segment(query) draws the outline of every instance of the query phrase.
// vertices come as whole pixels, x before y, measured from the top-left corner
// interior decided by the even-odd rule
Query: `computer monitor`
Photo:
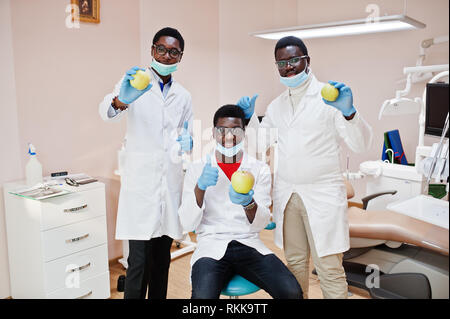
[[[449,83],[428,83],[426,88],[427,92],[426,97],[426,109],[425,130],[425,134],[437,136],[441,137],[443,128],[449,108]],[[449,133],[448,131],[446,137],[449,138]]]

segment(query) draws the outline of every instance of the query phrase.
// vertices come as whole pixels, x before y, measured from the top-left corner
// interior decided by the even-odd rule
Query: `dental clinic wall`
[[[139,0],[101,0],[100,24],[81,23],[79,28],[68,28],[66,22],[68,15],[65,8],[71,1],[51,0],[0,0],[0,50],[1,54],[0,65],[0,133],[2,137],[0,152],[0,190],[3,195],[2,183],[24,178],[24,169],[27,159],[27,142],[31,142],[36,146],[39,160],[43,166],[43,172],[46,177],[53,171],[67,170],[72,173],[84,172],[100,178],[106,185],[108,239],[110,259],[121,254],[121,241],[114,241],[115,217],[120,180],[113,173],[117,166],[117,151],[120,147],[126,128],[126,121],[112,125],[102,122],[98,113],[98,105],[105,95],[112,90],[115,84],[129,67],[140,62]],[[3,196],[0,194],[0,299],[10,296],[8,264]],[[28,260],[25,254],[22,259]]]
[[[352,88],[355,105],[374,130],[374,138],[372,148],[365,154],[354,154],[344,146],[341,160],[343,169],[346,163],[346,156],[350,155],[350,171],[358,171],[360,163],[367,160],[377,160],[381,158],[383,138],[383,132],[395,129],[399,130],[407,159],[410,163],[415,161],[415,151],[418,141],[418,115],[406,115],[399,117],[384,117],[379,122],[378,114],[384,100],[394,98],[396,90],[401,90],[405,88],[403,68],[409,66],[415,66],[419,55],[419,45],[423,40],[443,35],[448,35],[449,17],[448,11],[449,0],[408,0],[406,10],[407,15],[426,24],[426,28],[417,30],[382,33],[354,36],[306,40],[311,60],[311,67],[318,79],[325,82],[331,79],[344,82]],[[298,23],[304,25],[324,22],[366,18],[371,13],[365,11],[369,4],[378,6],[380,16],[400,14],[404,11],[404,0],[389,1],[383,0],[342,0],[338,2],[330,0],[320,0],[313,4],[306,0],[299,0],[297,4]],[[449,64],[449,51],[448,43],[436,45],[426,50],[426,58],[424,65]],[[365,195],[365,180],[353,181],[355,188],[355,200]],[[412,85],[409,97],[422,97],[425,86],[425,82]],[[425,145],[430,145],[438,139],[426,136]]]
[[[0,134],[3,138],[0,139],[0,299],[9,296],[9,271],[7,253],[6,233],[3,202],[3,182],[16,179],[22,177],[22,167],[19,158],[19,133],[18,126],[17,107],[15,89],[14,59],[12,47],[10,4],[9,1],[0,0],[0,38],[1,42],[0,47],[0,93],[1,99],[0,106]]]
[[[251,37],[247,34],[252,31],[367,17],[367,4],[378,4],[381,15],[402,13],[404,0],[342,0],[338,2],[330,0],[176,0],[162,2],[153,0],[101,0],[100,24],[81,23],[80,29],[66,27],[66,0],[0,0],[0,67],[0,113],[0,132],[3,137],[0,147],[0,184],[24,177],[27,141],[35,143],[45,176],[54,171],[84,172],[100,178],[106,184],[109,255],[110,260],[121,256],[121,242],[114,239],[116,209],[120,182],[114,171],[117,167],[117,156],[126,128],[126,122],[104,123],[98,115],[98,104],[131,65],[147,66],[150,61],[149,52],[154,32],[165,26],[173,26],[181,31],[186,41],[185,55],[174,77],[192,93],[195,117],[199,120],[201,137],[195,136],[196,146],[205,144],[209,141],[212,116],[219,105],[236,102],[240,96],[258,94],[256,113],[262,116],[268,104],[284,90],[273,62],[274,41]],[[428,26],[422,30],[334,38],[305,40],[311,59],[311,67],[318,79],[325,82],[330,79],[341,81],[351,86],[355,96],[355,105],[374,129],[374,145],[366,154],[354,155],[343,146],[343,166],[346,155],[350,155],[350,170],[357,171],[360,161],[380,159],[383,131],[399,128],[408,160],[413,160],[418,136],[417,116],[391,117],[378,122],[377,115],[384,100],[394,97],[396,90],[404,88],[402,68],[415,65],[421,40],[449,33],[448,0],[408,0],[407,14]],[[3,200],[0,194],[0,298],[10,296]],[[425,65],[448,63],[448,44],[434,46],[428,50]],[[425,84],[412,86],[410,97],[421,96]],[[357,195],[365,190],[356,188]]]
[[[378,114],[383,102],[394,97],[396,90],[404,89],[405,85],[403,68],[407,66],[415,66],[418,58],[420,43],[426,39],[448,34],[449,18],[448,10],[449,0],[407,0],[406,14],[426,24],[426,29],[318,39],[304,39],[311,59],[311,69],[319,81],[326,82],[332,80],[344,82],[352,88],[355,105],[367,122],[372,126],[374,136],[372,148],[363,154],[355,154],[342,144],[341,167],[345,169],[348,154],[350,171],[357,172],[361,162],[368,160],[377,160],[381,158],[383,133],[390,130],[399,129],[406,156],[409,162],[414,162],[418,136],[418,115],[405,115],[401,117],[384,117],[379,122]],[[220,4],[220,104],[238,101],[239,96],[259,94],[256,105],[257,115],[263,115],[269,103],[285,89],[278,81],[278,73],[274,65],[273,51],[276,41],[261,39],[249,36],[250,32],[278,28],[366,18],[373,12],[367,12],[365,8],[378,8],[380,16],[400,14],[404,13],[404,0],[328,0],[312,1],[308,0],[286,1],[256,1],[222,0]],[[449,55],[448,42],[427,48],[424,65],[449,63]],[[365,180],[351,181],[355,187],[355,197],[356,201],[365,195]],[[425,82],[412,85],[409,97],[422,97],[425,86]],[[436,142],[437,138],[425,136],[426,146]]]

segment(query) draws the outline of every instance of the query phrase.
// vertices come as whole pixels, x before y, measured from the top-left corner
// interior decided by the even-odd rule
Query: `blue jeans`
[[[302,290],[295,277],[275,254],[263,255],[256,250],[237,241],[233,240],[228,245],[225,255],[219,260],[206,257],[201,258],[194,263],[191,276],[192,282],[192,299],[218,299],[222,290],[234,275],[238,274],[256,285],[267,292],[275,299],[302,299],[303,294]]]

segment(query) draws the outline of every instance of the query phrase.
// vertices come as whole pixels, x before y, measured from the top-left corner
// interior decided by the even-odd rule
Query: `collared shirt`
[[[290,101],[293,109],[294,115],[301,100],[305,95],[310,84],[312,80],[312,76],[309,76],[307,80],[303,83],[297,87],[288,89]]]
[[[160,88],[164,98],[166,98],[168,92],[172,84],[172,75],[170,78],[169,83],[168,81],[165,85],[164,83],[157,73],[151,68],[150,69],[150,70],[158,81]]]

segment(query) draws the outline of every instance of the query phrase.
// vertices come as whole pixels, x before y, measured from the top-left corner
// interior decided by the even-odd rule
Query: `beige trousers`
[[[342,264],[343,258],[343,253],[318,257],[315,247],[307,214],[306,209],[301,198],[297,193],[293,193],[290,198],[286,206],[284,213],[283,231],[284,251],[289,270],[294,274],[302,289],[304,298],[308,299],[309,279],[309,261],[311,256],[319,278],[321,288],[324,298],[329,299],[344,299],[348,297],[348,289],[345,272]]]

